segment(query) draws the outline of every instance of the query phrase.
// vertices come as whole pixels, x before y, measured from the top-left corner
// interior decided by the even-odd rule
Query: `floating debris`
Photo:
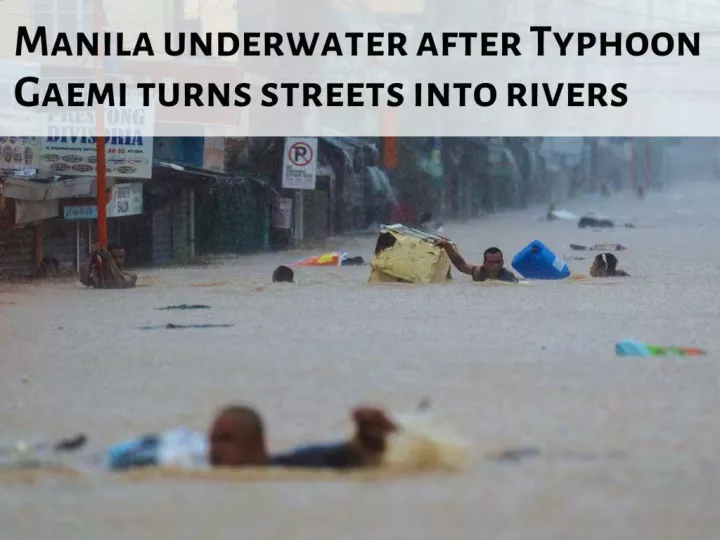
[[[588,246],[577,244],[570,244],[570,249],[577,251],[623,251],[629,249],[621,244],[601,243],[597,243],[592,246]]]
[[[557,210],[554,205],[550,205],[546,214],[545,219],[549,221],[556,220],[578,220],[579,216],[568,211],[563,209]]]
[[[365,265],[363,257],[359,256],[354,256],[356,257],[348,257],[342,261],[341,265],[344,266],[361,266]]]
[[[364,259],[360,256],[356,256],[350,257],[346,251],[336,251],[335,252],[327,253],[317,256],[313,256],[292,262],[288,266],[294,267],[295,266],[360,266],[364,264]]]
[[[84,446],[89,438],[84,434],[79,434],[74,437],[58,441],[55,445],[54,448],[55,451],[74,451]]]
[[[419,411],[424,411],[429,410],[431,406],[431,402],[430,398],[426,397],[421,400],[418,404],[417,409]]]
[[[616,352],[617,356],[659,357],[674,356],[678,356],[682,357],[689,356],[705,356],[707,353],[703,350],[691,347],[665,346],[658,346],[645,343],[632,339],[627,339],[618,342],[616,345]]]
[[[234,325],[228,324],[201,324],[181,325],[169,323],[165,325],[146,326],[142,327],[138,327],[138,329],[143,330],[171,329],[196,329],[219,328],[229,328],[234,327]]]
[[[541,453],[539,449],[530,447],[524,448],[508,449],[491,456],[490,459],[494,461],[505,462],[518,462],[524,459],[538,457]]]
[[[88,439],[85,434],[79,434],[72,437],[60,440],[54,443],[44,442],[40,442],[31,444],[25,441],[20,440],[15,442],[11,445],[0,447],[0,456],[11,456],[21,460],[37,458],[38,454],[51,450],[55,452],[71,452],[79,449],[85,445]]]
[[[579,220],[578,225],[579,228],[612,228],[615,226],[614,222],[608,219],[599,218],[588,216],[584,216]]]
[[[168,306],[161,308],[155,308],[158,310],[185,310],[206,309],[210,309],[210,306],[197,304],[192,305],[186,304],[179,304],[181,305]]]

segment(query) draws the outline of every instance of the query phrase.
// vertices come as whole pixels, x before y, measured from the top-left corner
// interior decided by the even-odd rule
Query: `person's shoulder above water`
[[[481,265],[473,267],[471,274],[473,281],[482,282],[489,280],[489,275],[487,269]]]
[[[354,409],[352,413],[352,418],[356,428],[354,436],[347,441],[327,444],[317,444],[296,449],[288,453],[275,456],[270,459],[270,465],[281,467],[316,468],[333,469],[357,469],[375,466],[379,464],[386,449],[387,437],[392,433],[398,431],[398,427],[385,411],[379,408],[370,406],[361,406]]]
[[[339,442],[337,443],[319,444],[302,447],[297,448],[291,451],[270,457],[270,466],[292,468],[319,468],[342,469],[349,469],[355,466],[353,462],[351,448],[347,442]]]
[[[500,273],[499,278],[501,281],[514,283],[518,283],[520,281],[519,280],[516,275],[512,272],[504,268],[503,268],[501,272]]]

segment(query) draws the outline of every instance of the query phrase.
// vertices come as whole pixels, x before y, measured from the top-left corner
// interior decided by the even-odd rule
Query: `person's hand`
[[[434,246],[444,248],[451,245],[451,241],[449,239],[441,237],[441,238],[435,240],[434,242]]]

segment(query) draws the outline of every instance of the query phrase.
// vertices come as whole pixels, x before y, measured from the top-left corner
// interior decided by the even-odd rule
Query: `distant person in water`
[[[117,243],[112,243],[107,247],[117,267],[123,274],[124,282],[120,288],[130,288],[135,286],[137,281],[137,273],[129,272],[125,269],[126,255],[126,251],[124,247]]]
[[[446,239],[437,240],[435,245],[441,247],[445,250],[454,266],[459,271],[472,277],[473,281],[477,281],[481,282],[489,280],[497,280],[507,282],[517,283],[519,280],[512,272],[504,268],[504,260],[502,251],[495,247],[488,248],[484,253],[483,262],[481,265],[468,264],[458,252],[451,242]]]
[[[618,259],[611,253],[604,253],[596,256],[590,268],[590,275],[597,278],[610,277],[629,277],[628,273],[620,269],[617,269]]]
[[[88,287],[108,289],[116,289],[135,288],[137,280],[137,274],[125,271],[125,248],[118,244],[110,244],[106,250],[102,250],[99,243],[93,243],[90,255],[81,268],[79,274],[79,279],[82,284]]]
[[[287,266],[282,265],[277,267],[274,271],[272,275],[272,281],[276,283],[286,282],[289,283],[294,283],[294,273],[292,269]]]
[[[352,417],[356,427],[354,436],[347,441],[303,447],[283,454],[271,456],[267,449],[265,427],[261,416],[255,409],[245,406],[229,406],[219,412],[211,425],[209,436],[181,429],[161,434],[149,435],[112,447],[108,453],[108,467],[112,470],[126,470],[134,468],[155,466],[176,467],[199,467],[204,466],[228,468],[239,467],[262,467],[267,466],[301,468],[353,469],[379,465],[386,448],[387,437],[399,429],[383,410],[372,407],[358,407],[353,410]]]

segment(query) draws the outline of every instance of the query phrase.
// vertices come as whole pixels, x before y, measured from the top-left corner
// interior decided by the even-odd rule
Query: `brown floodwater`
[[[620,266],[633,277],[606,281],[576,278],[560,282],[534,282],[526,286],[473,284],[463,275],[444,285],[367,285],[368,267],[300,268],[296,285],[270,283],[271,270],[306,253],[217,258],[210,266],[141,271],[140,287],[130,291],[92,291],[70,282],[0,287],[0,444],[88,433],[90,454],[133,435],[181,426],[204,430],[214,409],[232,400],[257,405],[267,418],[271,449],[346,435],[349,407],[360,402],[380,403],[398,412],[412,411],[421,399],[430,397],[433,411],[473,444],[472,458],[461,471],[412,474],[372,473],[349,475],[248,471],[212,474],[147,471],[125,475],[78,473],[66,470],[0,472],[0,533],[1,538],[184,539],[208,538],[279,539],[452,538],[715,539],[720,526],[720,368],[720,185],[687,184],[637,201],[625,193],[609,200],[577,199],[565,207],[579,214],[589,209],[636,222],[638,227],[600,231],[580,230],[574,221],[539,222],[539,208],[444,227],[469,261],[480,261],[484,249],[495,244],[506,252],[506,260],[536,237],[561,255],[584,256],[569,250],[569,243],[618,242],[630,248],[619,254]],[[616,340],[631,337],[656,344],[697,346],[708,350],[708,356],[691,358],[617,358],[613,351]],[[319,250],[345,249],[370,259],[375,238],[355,237],[331,240]],[[231,328],[143,331],[137,327],[170,324],[234,324]],[[494,452],[526,446],[541,451],[518,460],[490,460]],[[212,309],[174,312],[154,309],[179,303],[209,305]],[[587,275],[592,255],[586,261],[568,260],[574,273]]]

